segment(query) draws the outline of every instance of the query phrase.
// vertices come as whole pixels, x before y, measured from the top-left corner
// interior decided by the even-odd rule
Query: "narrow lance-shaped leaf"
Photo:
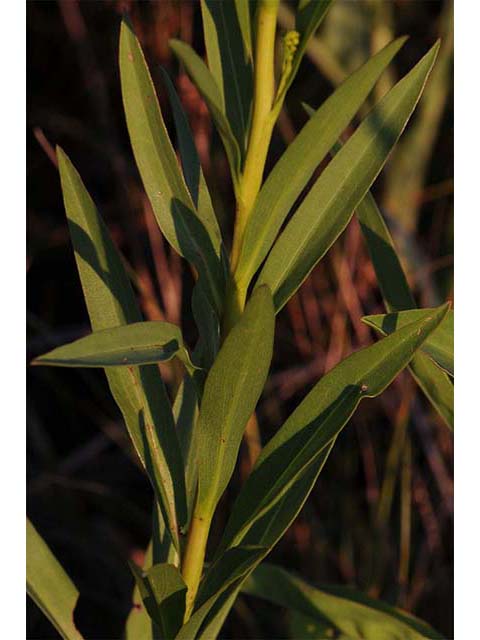
[[[153,622],[145,607],[137,584],[135,585],[132,596],[132,606],[125,625],[122,637],[126,640],[137,640],[140,638],[143,640],[156,640],[160,635],[158,628],[152,628]]]
[[[203,61],[190,46],[173,38],[169,43],[172,50],[183,65],[208,106],[210,112],[223,143],[231,170],[235,189],[237,189],[241,165],[241,156],[238,144],[223,108],[221,93],[214,77]]]
[[[27,518],[26,531],[26,570],[27,592],[65,640],[81,640],[82,636],[76,627],[74,621],[74,612],[79,595],[78,591],[43,539],[29,520]]]
[[[356,212],[376,274],[386,307],[388,311],[399,311],[414,308],[416,304],[394,246],[393,240],[387,226],[371,192],[368,192],[361,202],[357,205]],[[409,370],[413,377],[433,406],[446,423],[449,428],[453,430],[454,414],[453,399],[453,385],[449,377],[421,352],[417,352],[409,366]],[[308,114],[312,116],[315,110],[304,104]],[[335,154],[341,147],[341,143],[337,143],[332,149]]]
[[[195,363],[197,363],[204,369],[208,371],[212,365],[218,352],[220,341],[220,323],[217,315],[208,300],[202,293],[201,289],[196,285],[193,290],[192,294],[191,303],[192,313],[199,332],[199,339],[192,356]]]
[[[275,244],[260,274],[257,286],[267,283],[273,292],[276,310],[281,309],[348,224],[355,208],[363,198],[380,171],[407,122],[420,96],[438,51],[438,42],[422,59],[380,102],[365,119],[345,145],[332,160],[318,179]]]
[[[267,491],[268,480],[264,483],[256,494],[254,483],[247,482],[237,500],[225,534],[217,550],[217,557],[221,557],[222,553],[229,544],[234,544],[235,530],[243,545],[264,546],[267,550],[260,560],[266,555],[281,538],[293,522],[302,508],[314,486],[323,468],[334,445],[335,437],[325,446],[319,445],[319,453],[313,455],[312,460],[282,494],[282,497],[277,500],[258,517],[254,514],[256,505],[260,499],[262,490]],[[241,588],[243,580],[224,593],[210,611],[207,620],[198,640],[208,640],[217,636]],[[315,402],[326,390],[323,386],[330,386],[327,379],[327,385],[323,385],[321,380],[311,393],[314,394],[308,406],[309,395],[287,421],[294,419],[296,413],[310,406],[310,415],[306,414],[300,421],[301,414],[297,414],[299,428],[307,427],[310,422],[318,423],[318,414],[315,410]],[[248,522],[249,509],[245,509],[243,522],[241,510],[251,499],[252,503],[252,523]],[[339,422],[338,427],[340,431],[345,423]],[[288,461],[284,461],[281,468],[288,466]],[[272,479],[277,472],[276,468],[272,474]],[[341,414],[337,414],[337,418],[341,421]],[[327,396],[326,402],[332,401]],[[323,428],[329,426],[324,423]],[[214,570],[215,565],[209,570]]]
[[[253,294],[240,319],[228,335],[206,379],[198,423],[198,451],[199,479],[197,503],[198,515],[211,516],[233,472],[245,426],[256,405],[264,386],[268,372],[272,355],[274,328],[274,313],[271,295],[267,287],[261,287]]]
[[[196,428],[198,416],[198,407],[199,401],[196,386],[190,376],[186,374],[180,386],[176,396],[173,408],[173,412],[184,464],[187,501],[188,519],[185,528],[188,528],[194,504],[197,489],[198,473],[197,446],[198,429]]]
[[[396,252],[391,235],[373,196],[369,192],[357,208],[356,213],[363,233],[385,303],[387,311],[391,312],[400,311],[416,307],[415,300],[409,288],[406,277]],[[441,370],[426,356],[419,351],[412,360],[409,369],[414,378],[433,406],[453,431],[454,424],[454,394],[453,385],[447,374]]]
[[[155,564],[168,564],[177,566],[179,562],[178,554],[171,541],[160,509],[155,498],[154,501],[152,523],[152,538],[146,551],[143,566],[143,575]],[[160,636],[160,631],[146,610],[138,584],[136,582],[132,595],[132,608],[127,619],[124,631],[125,640],[157,640]]]
[[[215,252],[218,256],[221,250],[221,235],[204,175],[189,123],[173,84],[167,72],[162,68],[162,74],[169,98],[173,113],[183,172],[191,197],[199,215],[209,232]]]
[[[195,267],[208,295],[219,313],[222,306],[224,286],[218,239],[210,222],[206,225],[198,215],[187,188],[165,126],[152,80],[140,45],[129,23],[124,19],[121,28],[119,57],[122,92],[126,119],[131,142],[137,165],[154,213],[161,230],[171,245]]]
[[[220,252],[225,281],[227,280],[229,269],[228,258],[224,247],[222,243],[220,231],[200,162],[188,122],[174,87],[167,73],[162,69],[163,74],[173,112],[184,175],[193,201],[197,207],[199,215],[210,230],[210,234],[214,242],[215,250]],[[201,286],[196,282],[192,297],[192,310],[199,333],[199,342],[195,350],[196,359],[202,366],[208,370],[212,364],[218,350],[219,330],[219,318],[213,305],[205,295]]]
[[[149,615],[161,630],[162,638],[174,638],[182,625],[185,608],[185,597],[187,588],[178,569],[170,564],[156,564],[144,572],[133,563],[129,563],[145,607]]]
[[[382,215],[371,192],[368,192],[364,198],[357,206],[356,213],[375,271],[387,311],[398,311],[416,307],[414,296],[410,290],[406,276],[394,246],[393,239]]]
[[[154,640],[155,636],[161,633],[156,626],[146,610],[140,590],[139,586],[136,581],[132,594],[132,607],[126,621],[123,635],[126,640],[137,640],[140,638],[143,640]],[[152,565],[152,542],[150,542],[145,555],[145,559],[142,570],[147,571]]]
[[[189,372],[193,373],[196,367],[192,363],[187,349],[184,344],[180,329],[174,324],[156,321],[145,321],[98,331],[77,340],[71,343],[57,348],[37,358],[31,364],[70,367],[112,367],[153,364],[161,362],[167,362],[176,356],[182,361]]]
[[[243,43],[246,59],[253,60],[252,41],[252,32],[251,19],[250,4],[254,4],[255,0],[234,0],[239,24],[243,40]]]
[[[287,633],[289,638],[301,638],[304,640],[317,640],[325,638],[333,637],[337,640],[351,640],[342,633],[335,634],[335,628],[331,624],[323,622],[300,613],[296,610],[291,609],[288,614],[287,619],[288,632]]]
[[[417,383],[431,403],[444,420],[449,428],[453,431],[454,427],[454,387],[452,382],[448,375],[442,370],[427,356],[421,352],[418,352],[410,365],[409,370]]]
[[[107,368],[106,373],[112,394],[124,417],[128,431],[138,455],[148,474],[157,493],[173,541],[178,547],[178,529],[186,520],[186,503],[184,477],[181,454],[175,430],[169,401],[157,366]],[[66,213],[76,260],[90,321],[94,332],[141,321],[141,316],[131,286],[120,257],[99,214],[80,177],[64,152],[58,148],[57,153]]]
[[[373,88],[381,74],[405,42],[405,38],[400,38],[391,43],[370,59],[344,82],[320,107],[289,146],[270,173],[257,198],[247,224],[238,264],[235,274],[235,280],[245,289],[271,248],[280,229],[290,210],[320,163],[328,153],[335,142],[351,120]]]
[[[248,595],[261,598],[288,609],[300,612],[318,622],[333,626],[332,634],[344,633],[350,640],[377,640],[382,637],[392,640],[419,640],[427,638],[441,640],[442,636],[424,622],[408,613],[385,603],[369,597],[360,592],[350,588],[325,586],[317,589],[278,566],[268,563],[264,563],[258,566],[242,587],[242,591]]]
[[[227,552],[217,565],[217,570],[214,578],[204,582],[197,607],[188,621],[181,629],[176,637],[176,640],[191,640],[197,637],[203,637],[197,635],[210,612],[224,593],[239,585],[265,553],[265,549],[260,547],[238,547]]]
[[[268,553],[289,528],[299,514],[313,487],[334,445],[335,439],[328,446],[324,448],[300,479],[296,481],[293,485],[268,513],[262,517],[253,525],[244,538],[244,544],[250,546],[264,547],[265,551],[253,566],[252,570]],[[217,601],[210,612],[198,640],[209,640],[213,637],[217,637],[224,622],[241,588],[244,579],[249,576],[247,571],[242,581],[228,589]],[[215,563],[209,570],[206,577],[217,567]]]
[[[445,318],[439,326],[429,337],[422,346],[422,351],[429,355],[439,366],[452,376],[454,375],[454,315],[453,311],[449,311]],[[424,309],[414,309],[394,313],[374,315],[364,317],[361,320],[384,335],[390,334],[398,328],[403,326],[421,317],[424,312]]]
[[[236,500],[220,546],[223,549],[240,543],[254,523],[271,509],[301,477],[322,451],[341,431],[363,398],[379,395],[408,363],[417,349],[439,324],[447,311],[446,305],[437,310],[424,312],[422,318],[402,328],[380,341],[349,356],[323,377],[301,403],[262,451],[250,475]]]
[[[248,7],[245,2],[219,2],[215,0],[201,0],[202,20],[209,68],[218,86],[222,101],[223,111],[232,128],[243,157],[246,146],[253,92],[252,69],[252,61],[244,47],[243,35],[238,13],[238,7],[242,11],[243,29],[248,29],[249,24],[246,20],[248,13]]]

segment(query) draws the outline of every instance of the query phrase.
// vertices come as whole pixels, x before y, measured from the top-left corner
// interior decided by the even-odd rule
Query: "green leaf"
[[[207,371],[210,369],[216,357],[220,343],[220,325],[218,317],[208,299],[203,294],[201,289],[196,285],[193,289],[191,301],[192,311],[199,333],[199,339],[194,351],[193,356],[194,361]]]
[[[191,374],[196,369],[184,344],[180,329],[174,324],[156,321],[144,321],[116,327],[95,332],[66,345],[57,348],[35,359],[31,364],[70,367],[113,367],[152,364],[169,361],[176,356],[184,363],[187,369]]]
[[[330,455],[337,438],[333,438],[312,460],[305,470],[297,479],[292,482],[287,490],[283,492],[283,496],[274,503],[271,508],[266,510],[263,516],[256,518],[253,524],[246,533],[241,544],[266,546],[270,549],[274,547],[295,520],[306,501]]]
[[[257,285],[268,284],[274,296],[276,310],[281,309],[348,224],[355,208],[363,198],[380,171],[407,122],[420,96],[438,51],[438,42],[412,70],[380,101],[322,173],[275,244],[260,274]]]
[[[449,308],[445,305],[437,310],[424,312],[422,318],[402,328],[378,342],[351,355],[324,376],[300,404],[262,451],[251,473],[236,500],[219,549],[238,545],[255,522],[270,511],[287,493],[315,461],[329,443],[335,439],[348,421],[363,398],[378,396],[408,363],[416,350],[439,324]]]
[[[256,547],[238,547],[230,550],[212,567],[205,577],[197,601],[197,607],[188,621],[182,628],[176,637],[176,640],[192,640],[196,637],[202,625],[222,595],[239,585],[244,578],[260,560],[265,553],[265,549]],[[200,633],[199,638],[206,637]],[[213,636],[209,635],[210,640]]]
[[[162,69],[164,78],[173,112],[184,175],[193,201],[198,210],[199,215],[208,229],[216,252],[220,252],[226,282],[229,269],[228,260],[221,240],[221,236],[214,210],[189,125],[174,87],[166,71]],[[192,309],[200,336],[195,352],[198,362],[208,370],[212,364],[218,350],[219,330],[219,319],[214,307],[204,294],[203,288],[196,282],[192,297]]]
[[[285,95],[292,83],[298,70],[310,37],[314,34],[332,4],[332,0],[300,0],[296,17],[295,29],[299,32],[300,38],[299,44],[294,55],[290,71],[285,85],[277,99],[277,103],[281,104]]]
[[[202,581],[196,601],[196,607],[199,608],[213,596],[221,590],[233,575],[242,575],[264,556],[267,551],[265,547],[249,546],[239,546],[230,549],[211,565],[205,575]]]
[[[125,640],[157,640],[161,633],[152,629],[153,622],[145,608],[137,585],[135,583],[135,588],[132,595],[132,600],[133,606],[128,616],[124,631],[124,636]]]
[[[251,16],[250,11],[250,4],[256,0],[234,0],[239,25],[242,37],[245,54],[248,60],[253,60]]]
[[[198,477],[197,448],[197,437],[198,431],[196,427],[198,416],[198,399],[196,387],[191,377],[187,374],[181,383],[174,402],[173,411],[184,464],[187,501],[188,520],[185,528],[188,528],[196,496]]]
[[[241,165],[241,155],[238,144],[224,110],[220,90],[212,74],[203,61],[190,46],[173,38],[169,43],[172,50],[183,65],[205,101],[224,145],[231,171],[235,189],[237,191]]]
[[[429,357],[419,351],[412,360],[409,369],[415,380],[440,415],[445,421],[448,427],[453,431],[454,427],[454,387],[452,382],[448,375],[435,364]]]
[[[224,536],[217,550],[218,558],[228,545],[231,538],[235,536],[235,529],[245,531],[237,537],[242,540],[242,545],[262,546],[270,550],[280,539],[288,529],[299,513],[313,488],[322,470],[335,443],[335,437],[325,447],[320,447],[320,451],[306,468],[275,503],[258,518],[252,518],[253,523],[243,527],[240,520],[242,504],[247,504],[249,499],[258,502],[262,487],[256,492],[255,483],[247,481],[238,498]],[[218,635],[221,627],[237,596],[243,581],[225,593],[215,605],[209,615],[209,620],[201,637],[207,640]],[[310,403],[310,411],[299,424],[315,421],[316,413],[314,405],[319,396],[326,392],[326,387],[330,387],[328,380],[322,385],[323,378],[312,391],[313,396],[308,396],[287,422],[290,422],[303,407],[308,410]],[[282,470],[289,463],[285,460],[278,465]],[[244,503],[240,503],[244,491],[247,492]],[[277,469],[272,472],[272,478],[276,477]],[[332,380],[332,389],[334,390],[335,380]],[[248,507],[245,512],[248,520]],[[354,354],[351,358],[355,358],[359,354]],[[256,504],[252,503],[252,512]],[[324,428],[329,424],[323,423]],[[362,359],[368,359],[364,355]],[[268,480],[264,486],[268,485]]]
[[[288,619],[289,637],[293,640],[300,638],[303,640],[324,640],[332,637],[336,640],[350,640],[346,635],[336,633],[332,625],[322,623],[315,619],[304,615],[291,608],[288,613]]]
[[[129,23],[123,19],[121,28],[119,61],[123,100],[127,124],[135,159],[154,213],[161,230],[171,245],[194,266],[217,311],[222,308],[224,286],[219,243],[210,223],[208,228],[198,214],[192,201],[165,126],[152,80],[140,45]]]
[[[43,539],[38,533],[28,518],[26,528],[26,571],[27,593],[42,611],[65,640],[81,640],[82,636],[77,629],[74,622],[74,612],[79,595],[78,591]]]
[[[189,124],[176,91],[170,78],[165,69],[161,68],[162,74],[169,98],[173,114],[184,177],[194,204],[200,217],[209,233],[216,255],[220,255],[222,242],[220,231],[197,151]]]
[[[391,312],[410,309],[416,306],[415,302],[399,259],[396,253],[391,235],[378,207],[372,195],[369,192],[357,207],[356,213],[368,248],[387,310]],[[411,361],[409,369],[414,378],[431,403],[446,423],[449,428],[453,430],[454,420],[454,398],[453,385],[447,374],[440,370],[429,358],[418,352]]]
[[[135,580],[135,584],[132,595],[132,606],[126,622],[124,632],[125,640],[152,640],[161,634],[154,626],[153,622],[144,605],[139,586]],[[150,542],[145,555],[145,559],[143,568],[146,572],[152,565],[152,542]]]
[[[345,81],[321,106],[303,128],[281,157],[269,175],[256,200],[245,230],[245,235],[234,279],[246,290],[251,279],[268,253],[288,213],[320,163],[361,106],[385,68],[405,42],[405,38],[399,38],[385,47]]]
[[[299,513],[308,497],[334,445],[335,440],[326,447],[309,467],[303,476],[298,480],[294,484],[268,513],[257,521],[247,533],[244,539],[245,546],[264,546],[267,550],[260,559],[261,560],[286,532]],[[226,591],[218,600],[212,608],[205,626],[199,639],[206,640],[217,637],[226,618],[237,597],[244,579],[248,576],[250,572],[246,572],[242,580]],[[251,571],[256,566],[252,565]],[[218,553],[222,550],[220,546]]]
[[[197,502],[199,513],[212,514],[233,472],[245,425],[253,412],[264,386],[267,376],[272,355],[274,328],[274,313],[271,295],[267,287],[260,287],[251,297],[241,318],[228,335],[206,379],[198,423],[198,444],[199,482]]]
[[[452,376],[454,375],[454,315],[453,311],[449,311],[440,325],[428,338],[422,346],[422,351],[429,355],[439,366]],[[423,315],[424,309],[409,310],[386,314],[372,315],[362,318],[362,321],[372,327],[383,335],[389,335],[398,328],[416,320]]]
[[[146,551],[143,566],[143,573],[147,573],[150,568],[155,564],[174,564],[175,566],[179,564],[179,558],[168,534],[162,514],[155,499],[154,500],[152,534],[152,538]],[[160,631],[157,625],[155,624],[145,608],[138,584],[136,582],[132,594],[132,608],[127,619],[124,632],[125,636],[125,640],[157,640],[160,636]]]
[[[379,285],[386,307],[388,311],[397,311],[414,308],[416,306],[414,298],[410,290],[405,274],[395,249],[392,237],[372,194],[368,192],[362,201],[357,207],[356,212],[378,280]]]
[[[391,640],[420,640],[426,638],[441,640],[442,636],[425,623],[412,615],[388,604],[371,598],[356,590],[344,587],[322,587],[317,589],[283,569],[272,564],[265,563],[257,567],[242,589],[244,593],[264,599],[276,604],[298,612],[311,618],[318,623],[334,627],[336,638],[338,632],[345,634],[351,640],[377,640],[382,637]]]
[[[174,638],[176,634],[182,625],[185,608],[185,599],[187,588],[178,569],[172,564],[157,564],[144,572],[133,563],[129,563],[147,612],[160,629],[163,639]]]
[[[178,527],[183,525],[187,517],[184,477],[181,453],[176,434],[169,400],[157,366],[142,366],[129,369],[124,367],[108,368],[106,374],[112,394],[122,413],[135,449],[158,495],[172,539],[178,548]],[[96,208],[77,172],[64,152],[57,147],[57,153],[65,207],[76,260],[90,321],[94,332],[137,322],[142,320],[131,286],[120,257]]]
[[[248,29],[249,24],[246,20],[249,11],[245,1],[239,2],[218,2],[218,0],[201,0],[202,20],[209,68],[218,86],[222,102],[223,112],[231,126],[241,152],[242,157],[245,155],[253,93],[252,62],[245,47],[237,9],[241,9],[244,30]]]

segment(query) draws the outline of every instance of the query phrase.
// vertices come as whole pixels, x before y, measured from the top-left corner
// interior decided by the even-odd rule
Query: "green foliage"
[[[223,113],[231,124],[233,132],[243,159],[245,154],[247,142],[252,99],[253,95],[251,44],[249,46],[250,26],[248,7],[245,2],[218,2],[214,0],[202,0],[201,4],[205,43],[209,66],[220,92]]]
[[[82,638],[74,623],[73,615],[79,595],[78,591],[31,522],[27,518],[26,529],[26,574],[27,592],[65,640],[81,640]]]
[[[205,620],[221,597],[230,590],[238,587],[248,573],[264,553],[264,548],[246,547],[238,547],[226,553],[216,565],[215,579],[206,578],[202,589],[199,594],[199,605],[188,621],[182,628],[175,640],[188,640],[195,638]]]
[[[119,60],[125,114],[135,158],[151,205],[162,232],[175,250],[189,261],[198,271],[200,278],[204,283],[205,290],[218,312],[221,308],[223,271],[219,268],[220,258],[220,242],[215,215],[206,208],[202,208],[203,217],[195,207],[182,174],[179,169],[174,151],[166,130],[153,83],[140,46],[131,26],[127,21],[122,21]]]
[[[379,342],[348,357],[323,377],[264,448],[240,494],[235,504],[225,532],[222,546],[234,546],[243,540],[247,532],[258,519],[273,510],[272,518],[277,518],[274,508],[277,502],[288,494],[290,489],[322,452],[326,446],[336,438],[362,399],[379,395],[408,363],[415,351],[439,324],[445,315],[447,308],[443,307],[434,312],[423,311],[420,319],[405,326]]]
[[[53,366],[80,367],[111,367],[153,364],[159,362],[167,362],[177,355],[191,374],[196,368],[191,361],[188,351],[184,345],[182,336],[178,327],[170,323],[150,321],[131,324],[95,332],[70,344],[57,348],[35,360],[32,364],[47,364]]]
[[[372,195],[369,192],[358,206],[356,213],[366,242],[384,300],[387,311],[391,312],[407,310],[414,308],[416,304],[399,259],[396,253],[392,238],[378,207]],[[419,386],[449,427],[453,431],[453,385],[447,374],[436,366],[430,359],[419,352],[412,359],[409,369]]]
[[[421,350],[428,354],[439,366],[452,376],[454,375],[454,313],[451,311],[446,314],[444,319],[439,326],[429,337],[425,342]],[[384,335],[390,334],[399,328],[421,317],[424,312],[423,310],[415,309],[393,313],[367,316],[363,318],[363,321]]]
[[[198,436],[197,441],[199,465],[199,481],[197,503],[200,513],[205,515],[212,514],[233,472],[245,425],[254,410],[265,383],[272,355],[274,326],[274,311],[271,295],[267,287],[260,287],[254,293],[237,325],[229,333],[207,377],[198,422]]]
[[[223,142],[229,163],[235,188],[237,188],[241,169],[242,158],[238,143],[227,117],[220,90],[214,76],[202,60],[189,45],[177,40],[171,40],[170,45],[172,50],[185,67],[187,72],[198,89],[209,109],[219,134]]]
[[[244,239],[236,272],[236,279],[240,286],[246,289],[254,275],[269,252],[284,221],[294,203],[305,187],[318,165],[327,154],[374,86],[380,75],[404,43],[405,39],[401,38],[394,41],[373,57],[355,73],[325,101],[303,128],[273,168],[258,195],[246,227]]]
[[[300,0],[296,17],[295,28],[299,35],[299,43],[294,54],[286,81],[276,101],[280,103],[294,79],[299,67],[309,40],[319,26],[326,13],[332,4],[334,0]]]
[[[186,522],[186,505],[184,475],[181,454],[167,393],[157,368],[153,366],[139,367],[118,367],[105,369],[112,394],[122,413],[136,452],[147,471],[164,513],[174,544],[178,547],[178,527]],[[64,202],[79,274],[93,332],[142,321],[141,315],[122,261],[94,204],[73,165],[61,149],[57,149]]]
[[[182,625],[185,608],[185,597],[187,588],[177,567],[170,564],[156,564],[145,572],[141,570],[132,563],[129,563],[144,605],[149,615],[159,629],[162,637],[169,638],[174,637]]]
[[[317,589],[279,567],[266,563],[258,567],[242,588],[245,593],[267,600],[303,615],[320,627],[324,635],[306,636],[318,638],[337,637],[342,634],[351,640],[377,640],[380,636],[394,640],[419,640],[423,638],[441,639],[440,635],[422,621],[405,612],[368,597],[354,589],[338,587],[324,587]]]
[[[93,333],[36,358],[34,365],[104,367],[113,395],[124,417],[128,432],[155,491],[152,541],[143,570],[131,564],[136,583],[133,600],[141,608],[130,613],[125,631],[128,640],[215,638],[240,589],[294,610],[292,626],[315,635],[330,630],[350,638],[377,638],[379,628],[391,638],[439,637],[427,625],[389,606],[344,589],[314,589],[273,565],[259,565],[298,515],[341,433],[362,399],[378,396],[406,366],[450,425],[452,384],[445,371],[453,376],[453,314],[446,304],[436,309],[417,309],[384,222],[369,191],[417,105],[437,55],[438,43],[375,106],[311,186],[282,232],[281,228],[317,168],[355,116],[405,39],[394,40],[351,75],[316,111],[261,185],[266,155],[275,121],[301,62],[308,41],[329,9],[332,0],[300,0],[294,29],[284,37],[282,72],[275,86],[274,61],[276,0],[221,2],[201,0],[208,65],[187,45],[175,39],[169,44],[204,98],[226,151],[237,201],[233,248],[228,257],[186,116],[168,74],[162,73],[175,121],[181,168],[167,132],[154,86],[139,43],[127,19],[121,25],[119,62],[125,116],[135,159],[158,225],[173,249],[189,262],[196,280],[190,306],[200,334],[191,356],[180,327],[164,322],[143,321],[122,261],[95,206],[72,163],[61,149],[57,150],[63,195],[77,265]],[[211,520],[233,473],[244,432],[266,384],[274,346],[275,317],[344,230],[356,209],[389,313],[363,319],[386,337],[344,359],[319,380],[263,449],[238,496],[212,563],[204,565]],[[28,525],[28,591],[66,639],[80,638],[71,620],[78,593],[34,529]],[[184,364],[184,376],[172,407],[157,365],[176,357]]]
[[[412,70],[380,101],[322,173],[276,242],[259,276],[257,285],[268,284],[274,296],[275,306],[278,311],[295,292],[316,264],[325,254],[347,225],[357,204],[361,201],[383,166],[390,152],[405,126],[419,98],[438,51],[438,42]]]

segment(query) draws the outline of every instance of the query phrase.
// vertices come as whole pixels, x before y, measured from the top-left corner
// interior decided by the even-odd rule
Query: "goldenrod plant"
[[[265,179],[264,171],[272,133],[309,41],[330,8],[332,0],[299,0],[293,30],[277,35],[279,0],[202,0],[201,7],[208,64],[186,43],[174,39],[169,44],[206,103],[228,158],[236,204],[232,239],[223,238],[185,113],[168,74],[162,74],[175,121],[180,163],[169,138],[150,73],[133,27],[125,17],[120,28],[119,63],[125,118],[137,166],[158,225],[169,244],[189,264],[196,279],[190,306],[200,337],[193,350],[183,339],[181,327],[161,321],[143,321],[125,264],[79,174],[63,149],[56,148],[62,191],[77,266],[93,333],[35,359],[34,365],[103,368],[138,457],[152,485],[154,496],[152,539],[143,568],[130,563],[136,583],[124,636],[129,640],[216,638],[239,593],[244,592],[292,609],[299,635],[307,619],[318,637],[413,639],[440,637],[429,625],[395,608],[348,589],[310,586],[299,577],[264,561],[299,513],[335,446],[335,442],[362,400],[379,395],[407,367],[450,428],[452,424],[453,314],[448,303],[433,309],[417,309],[387,228],[369,190],[397,142],[425,88],[439,48],[438,42],[378,101],[347,140],[340,139],[407,38],[392,41],[349,76],[316,111],[307,107],[310,118]],[[385,302],[385,315],[364,318],[384,338],[348,356],[320,379],[262,449],[234,503],[221,540],[208,558],[205,553],[217,507],[233,474],[245,428],[256,428],[255,409],[267,381],[274,345],[275,317],[357,214]],[[27,591],[66,640],[82,637],[72,621],[79,593],[32,524],[27,522]],[[158,366],[175,358],[181,363],[183,379],[172,404]],[[323,171],[312,181],[320,162],[331,155]]]

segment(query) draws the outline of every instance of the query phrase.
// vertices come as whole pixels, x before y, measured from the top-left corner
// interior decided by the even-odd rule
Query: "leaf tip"
[[[69,160],[67,155],[61,146],[57,144],[55,148],[56,156],[59,163],[63,161]]]
[[[171,50],[175,53],[177,53],[180,44],[181,46],[182,42],[175,38],[170,38],[168,41],[168,45]]]
[[[385,49],[394,49],[396,54],[402,47],[403,47],[407,40],[409,40],[410,35],[403,35],[396,38],[390,42],[385,46]]]
[[[121,26],[121,31],[125,32],[127,30],[134,34],[133,24],[132,23],[130,17],[125,11],[122,15]]]
[[[432,65],[435,60],[438,54],[438,52],[440,48],[441,43],[441,39],[439,37],[429,51],[425,54],[424,58],[431,57],[432,59]]]

